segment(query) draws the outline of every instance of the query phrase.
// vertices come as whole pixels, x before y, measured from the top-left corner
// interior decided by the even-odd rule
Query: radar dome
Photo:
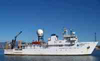
[[[40,36],[43,36],[43,30],[42,29],[38,29],[37,33],[39,37]]]
[[[75,32],[72,32],[73,35],[75,35]]]

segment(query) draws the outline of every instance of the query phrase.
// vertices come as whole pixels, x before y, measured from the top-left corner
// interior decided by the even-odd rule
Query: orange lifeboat
[[[38,41],[34,41],[34,42],[31,43],[33,44],[40,44],[42,42]]]

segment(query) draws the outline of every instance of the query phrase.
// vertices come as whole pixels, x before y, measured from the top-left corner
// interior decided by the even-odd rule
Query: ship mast
[[[67,34],[67,30],[64,26],[64,30],[63,35],[66,35]]]
[[[95,33],[95,41],[97,41],[97,40],[96,37],[97,39],[96,35],[96,31]]]

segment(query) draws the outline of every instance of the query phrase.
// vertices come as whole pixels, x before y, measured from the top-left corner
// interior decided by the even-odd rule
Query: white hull
[[[5,55],[87,55],[92,54],[92,53],[94,50],[98,42],[82,42],[78,44],[81,46],[75,46],[77,45],[73,46],[66,46],[60,47],[56,47],[52,46],[54,47],[42,48],[31,48],[33,47],[29,48],[26,48],[21,50],[9,49],[5,49],[4,52]],[[82,46],[82,44],[83,44],[83,45]]]

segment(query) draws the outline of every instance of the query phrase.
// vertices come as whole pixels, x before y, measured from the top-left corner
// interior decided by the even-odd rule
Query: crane
[[[23,32],[21,30],[14,38],[11,43],[11,48],[12,50],[15,46],[16,40],[18,36]]]

